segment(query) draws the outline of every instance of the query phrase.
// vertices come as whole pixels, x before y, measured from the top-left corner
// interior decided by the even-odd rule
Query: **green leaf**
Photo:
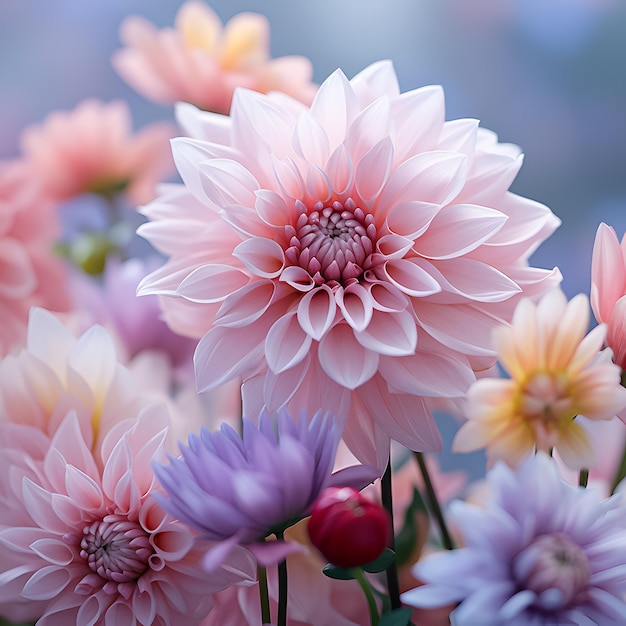
[[[426,508],[420,492],[414,487],[411,503],[405,512],[404,523],[400,532],[396,535],[395,544],[397,555],[397,562],[398,566],[406,564],[410,561],[419,538],[416,520],[418,514],[423,513],[428,517],[428,512]]]
[[[322,573],[330,578],[340,580],[350,580],[355,579],[351,569],[339,567],[331,564],[328,564],[322,568]]]
[[[396,557],[396,553],[390,548],[385,548],[379,557],[372,561],[361,566],[364,571],[371,573],[377,573],[386,570],[394,561]]]
[[[378,626],[408,626],[413,610],[412,608],[403,607],[384,614],[382,616],[379,622]]]

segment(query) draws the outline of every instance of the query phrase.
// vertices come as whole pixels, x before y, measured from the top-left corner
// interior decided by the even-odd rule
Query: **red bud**
[[[365,564],[377,558],[389,543],[391,536],[391,523],[389,515],[385,509],[378,504],[368,499],[355,489],[350,487],[331,487],[324,490],[315,502],[308,525],[308,531],[311,541],[331,564],[341,567],[350,568]]]

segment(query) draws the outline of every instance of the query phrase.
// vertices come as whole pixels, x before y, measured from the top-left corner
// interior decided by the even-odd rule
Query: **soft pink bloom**
[[[440,437],[428,404],[431,398],[461,398],[475,379],[474,370],[491,366],[496,358],[489,339],[493,327],[508,322],[521,295],[537,297],[560,281],[560,273],[529,267],[528,256],[560,223],[547,207],[507,191],[522,162],[517,147],[497,143],[496,137],[473,120],[445,122],[442,88],[428,87],[401,94],[390,62],[372,65],[350,81],[339,70],[324,82],[310,108],[282,94],[262,95],[242,88],[236,92],[230,117],[202,112],[187,104],[179,107],[181,125],[195,138],[174,139],[174,157],[185,186],[172,185],[144,211],[151,221],[137,231],[171,259],[141,283],[140,294],[161,293],[165,319],[178,332],[202,338],[194,356],[199,390],[210,389],[236,376],[243,377],[244,413],[258,416],[264,404],[271,413],[282,407],[319,406],[349,420],[343,437],[360,461],[385,467],[391,438],[414,450],[439,450]]]
[[[40,125],[29,127],[23,132],[21,144],[24,156],[30,161],[46,193],[59,202],[87,192],[109,195],[123,192],[131,203],[138,205],[150,201],[155,195],[155,185],[171,174],[173,169],[169,147],[169,139],[174,131],[169,123],[154,123],[135,133],[132,131],[129,107],[123,100],[104,103],[94,100],[84,100],[72,112],[55,111]]]
[[[0,427],[2,434],[0,488],[0,543],[2,550],[0,565],[0,613],[15,621],[36,620],[39,626],[65,626],[70,623],[119,626],[196,625],[213,606],[211,594],[244,579],[255,580],[255,564],[242,553],[236,553],[228,569],[210,577],[200,565],[207,547],[198,542],[192,530],[168,516],[152,497],[157,485],[149,463],[163,458],[168,418],[158,407],[144,407],[137,415],[114,426],[98,446],[93,446],[93,433],[87,439],[77,414],[69,410],[51,439],[35,427],[3,423]]]
[[[626,367],[626,238],[622,237],[621,244],[618,239],[615,230],[602,222],[597,230],[592,257],[592,276],[590,298],[593,312],[598,322],[607,324],[607,332],[606,343],[613,351],[613,359],[624,371]]]
[[[316,88],[311,82],[312,66],[308,59],[298,56],[288,56],[270,60],[269,47],[269,22],[263,15],[252,13],[241,13],[236,15],[224,26],[215,12],[203,2],[189,0],[180,7],[175,19],[175,28],[158,29],[140,16],[130,16],[121,25],[120,36],[125,48],[113,55],[113,64],[121,76],[135,89],[149,99],[162,104],[172,104],[178,101],[190,102],[203,109],[228,114],[235,88],[241,86],[261,92],[278,91],[286,93],[307,103],[313,98]]]
[[[65,268],[62,261],[53,254],[53,245],[59,233],[60,227],[54,208],[40,192],[36,174],[24,162],[17,161],[0,165],[0,357],[6,355],[10,349],[21,346],[25,339],[30,306],[42,306],[61,311],[70,307]]]
[[[535,450],[550,451],[554,448],[568,466],[576,469],[594,466],[596,454],[584,426],[575,417],[581,414],[592,420],[609,420],[626,406],[626,389],[620,385],[620,370],[611,360],[610,350],[601,351],[605,335],[605,325],[598,326],[585,336],[589,322],[589,304],[586,295],[580,294],[568,302],[560,288],[544,295],[538,305],[525,298],[517,305],[511,326],[499,326],[493,333],[493,341],[503,367],[509,375],[509,379],[483,378],[474,383],[468,392],[466,410],[468,421],[461,426],[453,443],[453,451],[466,452],[486,447],[490,464],[501,458],[514,467]]]

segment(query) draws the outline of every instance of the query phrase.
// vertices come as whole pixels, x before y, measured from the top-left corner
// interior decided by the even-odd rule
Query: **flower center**
[[[568,420],[576,416],[576,412],[566,376],[560,373],[540,372],[530,378],[524,385],[521,393],[519,406],[522,413],[534,427],[538,449],[547,450],[555,444],[553,440],[555,429],[564,420]]]
[[[106,515],[102,520],[94,522],[83,529],[83,537],[80,544],[80,556],[86,560],[90,568],[102,578],[119,583],[130,582],[139,578],[148,568],[148,559],[154,553],[149,541],[149,536],[138,523],[130,521],[121,515]]]
[[[344,285],[360,278],[367,266],[374,249],[377,234],[373,216],[364,212],[350,197],[343,203],[336,201],[327,207],[319,201],[310,210],[300,201],[296,201],[298,216],[295,226],[288,225],[285,230],[290,246],[285,252],[285,256],[289,263],[300,266],[308,272],[316,284],[328,283],[332,286],[339,284]]]
[[[524,588],[535,592],[540,606],[545,609],[554,609],[564,607],[574,600],[587,585],[590,573],[588,560],[583,550],[569,536],[559,533],[539,537],[516,557],[513,567],[518,583]]]

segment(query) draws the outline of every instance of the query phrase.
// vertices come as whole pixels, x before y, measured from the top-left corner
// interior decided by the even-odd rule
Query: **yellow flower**
[[[588,434],[575,418],[580,414],[592,420],[609,420],[626,405],[626,390],[620,384],[620,369],[612,363],[610,350],[601,351],[605,336],[605,327],[601,324],[585,335],[589,322],[589,302],[583,293],[568,301],[559,289],[547,293],[537,305],[529,299],[522,299],[516,308],[511,327],[499,327],[494,331],[493,340],[502,366],[509,375],[509,379],[483,378],[473,384],[468,392],[465,415],[469,419],[459,430],[453,443],[453,451],[468,452],[485,447],[490,465],[500,458],[511,465],[516,465],[534,450],[550,451],[555,448],[566,464],[573,468],[591,467],[595,461],[595,453]]]

